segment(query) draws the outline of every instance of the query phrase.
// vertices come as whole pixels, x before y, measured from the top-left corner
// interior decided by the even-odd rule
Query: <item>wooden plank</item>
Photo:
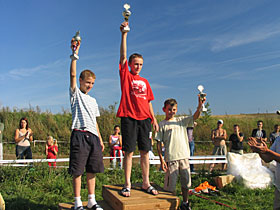
[[[59,203],[59,210],[73,210],[74,208],[74,203],[72,202],[68,202],[70,203]],[[107,204],[106,201],[102,200],[103,201],[97,201],[97,202],[103,209],[104,210],[114,210],[110,207],[111,206]],[[85,209],[89,209],[85,206],[87,206],[87,202],[83,202],[83,205]]]
[[[122,185],[104,185],[102,189],[102,194],[105,201],[115,210],[162,210],[177,209],[179,205],[180,199],[176,196],[172,195],[172,193],[166,192],[158,186],[154,184],[152,185],[159,191],[159,195],[154,196],[145,192],[141,189],[141,184],[133,184],[131,191],[131,197],[124,197],[118,194],[121,189],[122,189]]]
[[[216,185],[219,189],[221,189],[226,185],[232,182],[235,177],[232,175],[227,175],[223,176],[218,176],[214,178]]]

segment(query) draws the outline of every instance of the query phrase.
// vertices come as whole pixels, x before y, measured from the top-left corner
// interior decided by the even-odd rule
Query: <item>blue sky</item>
[[[90,94],[97,99],[99,106],[106,107],[120,100],[120,89],[118,71],[120,36],[119,26],[123,20],[122,13],[124,2],[131,5],[130,31],[128,35],[128,54],[138,52],[144,55],[144,66],[140,75],[148,79],[154,92],[155,98],[153,104],[156,113],[162,113],[161,109],[164,99],[172,97],[177,99],[180,113],[189,113],[189,109],[195,111],[197,104],[197,85],[204,85],[213,114],[234,114],[245,113],[274,112],[280,108],[279,85],[280,71],[280,17],[279,13],[280,1],[263,0],[191,0],[178,1],[162,0],[101,1],[93,0],[83,0],[79,1],[67,0],[50,0],[46,1],[30,0],[0,0],[1,35],[0,58],[0,107],[10,107],[25,108],[39,106],[43,111],[48,110],[54,113],[60,112],[64,109],[69,109],[69,90],[70,40],[77,30],[81,31],[82,43],[78,65],[78,73],[87,68],[93,70],[97,77],[94,87]]]

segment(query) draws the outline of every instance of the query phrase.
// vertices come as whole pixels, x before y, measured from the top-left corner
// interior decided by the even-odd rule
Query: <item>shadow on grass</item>
[[[44,210],[57,210],[58,208],[58,206],[50,205],[52,204],[48,205],[38,204],[33,201],[23,198],[19,197],[15,199],[5,199],[6,209],[7,210],[39,210],[37,209]]]

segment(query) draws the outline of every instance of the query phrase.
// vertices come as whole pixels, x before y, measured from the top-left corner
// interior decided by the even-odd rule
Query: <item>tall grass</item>
[[[66,202],[73,202],[72,179],[65,169],[48,170],[47,163],[38,165],[33,168],[0,167],[0,191],[6,203],[7,210],[57,210],[59,203]],[[273,187],[265,189],[252,190],[244,187],[242,183],[233,182],[221,190],[219,196],[213,196],[201,195],[239,209],[257,210],[272,209],[273,197]],[[104,174],[98,174],[96,182],[96,196],[97,200],[103,200],[102,195],[102,185],[124,184],[124,175],[123,170],[105,170]],[[192,195],[190,199],[193,209],[199,210],[216,209],[214,210],[229,209],[215,204],[210,201],[199,198]],[[207,180],[210,184],[214,185],[213,177],[221,174],[217,173],[208,175],[203,171],[196,175],[192,175],[192,186],[195,187]],[[150,174],[151,181],[163,188],[164,174],[158,171],[155,167],[151,167]],[[135,165],[132,170],[132,176],[131,178],[133,183],[140,183],[142,182],[140,165]],[[82,188],[81,192],[82,200],[87,201],[86,178],[85,174],[82,179]],[[176,194],[182,199],[179,183],[176,189]]]
[[[14,142],[14,134],[15,130],[18,126],[20,118],[27,117],[29,121],[29,124],[34,133],[34,139],[45,139],[49,134],[60,141],[69,142],[71,133],[71,124],[72,122],[71,113],[64,110],[63,113],[55,114],[48,112],[41,112],[39,107],[32,108],[31,106],[28,110],[16,109],[11,110],[7,107],[3,107],[0,111],[0,121],[4,122],[5,128],[3,135],[4,142]],[[209,154],[213,145],[206,142],[210,140],[211,129],[216,128],[216,123],[218,119],[223,119],[224,123],[224,128],[227,130],[228,136],[233,132],[233,124],[239,124],[242,132],[245,134],[245,140],[250,136],[252,131],[256,126],[258,120],[264,120],[264,128],[267,132],[267,136],[272,131],[275,124],[280,124],[279,117],[275,114],[256,114],[246,115],[248,114],[234,115],[211,116],[211,111],[197,120],[198,125],[194,130],[195,141],[205,142],[205,143],[196,143],[196,150]],[[105,108],[100,106],[100,112],[101,116],[97,118],[101,134],[104,142],[108,142],[110,134],[112,134],[114,125],[120,124],[120,119],[116,117],[116,103]],[[61,147],[60,154],[64,153],[64,152],[68,154],[68,145],[65,143],[65,147]],[[159,122],[164,119],[164,115],[158,115],[156,117]],[[33,148],[39,152],[44,151],[44,148]],[[7,146],[8,150],[14,150],[14,146]],[[105,150],[105,154],[108,154],[109,149],[108,144]],[[245,145],[245,151],[249,151],[249,148]],[[156,150],[156,145],[154,145],[154,149]]]

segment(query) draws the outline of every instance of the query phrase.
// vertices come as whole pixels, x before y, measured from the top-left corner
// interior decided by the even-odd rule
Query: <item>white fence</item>
[[[9,160],[0,160],[0,165],[15,166],[28,166],[27,164],[23,165],[23,163],[35,163],[54,162],[69,162],[69,158],[62,158],[58,159],[29,159]],[[203,164],[222,163],[227,163],[227,161],[226,156],[191,156],[190,159],[190,164]],[[155,164],[160,164],[160,161],[159,156],[156,156],[152,159],[150,159],[150,164],[157,165]],[[103,157],[103,160],[107,159],[111,159],[113,157]],[[136,155],[132,157],[135,158],[140,158],[140,155]]]

